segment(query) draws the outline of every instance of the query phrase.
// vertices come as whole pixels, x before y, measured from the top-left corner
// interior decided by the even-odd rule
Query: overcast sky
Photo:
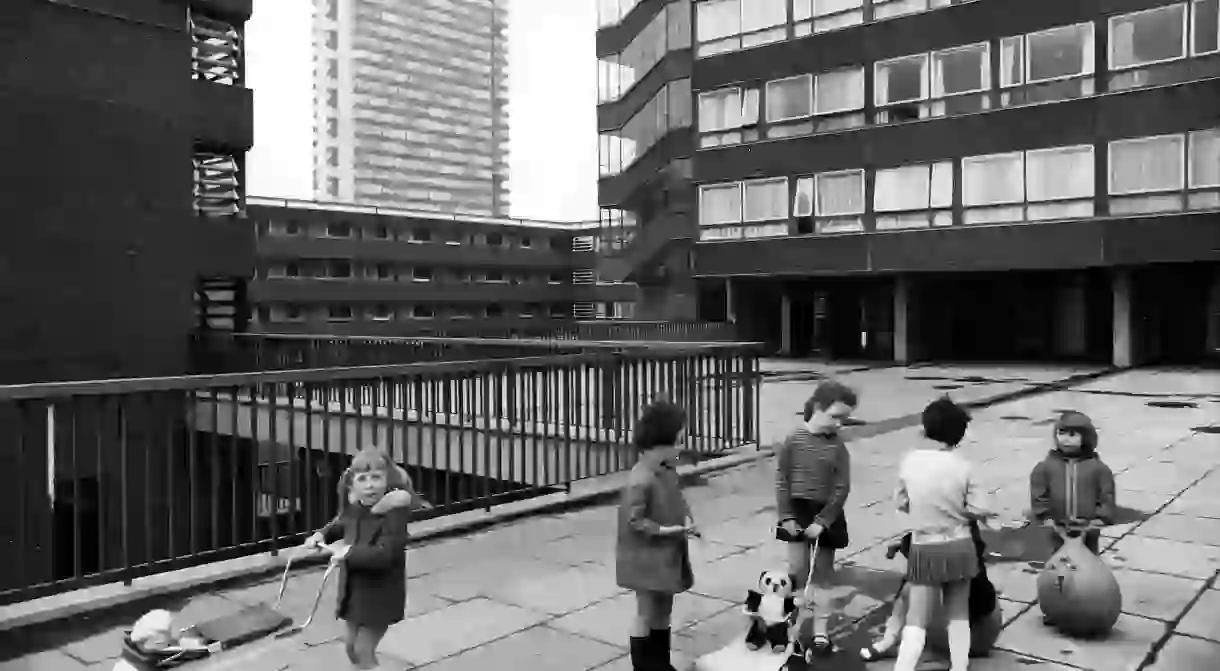
[[[509,53],[510,170],[513,217],[561,220],[596,219],[597,145],[596,119],[595,0],[510,0]],[[311,3],[306,0],[255,0],[255,15],[247,25],[247,61],[248,85],[255,90],[255,146],[248,156],[249,192],[253,195],[312,199]]]

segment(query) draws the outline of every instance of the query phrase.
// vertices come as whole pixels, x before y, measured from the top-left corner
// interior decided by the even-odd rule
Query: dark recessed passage
[[[1019,415],[1008,415],[998,418],[1006,421],[1027,421],[1032,419],[1027,416]]]
[[[1197,408],[1197,403],[1180,401],[1150,401],[1145,404],[1150,407],[1175,409],[1190,408]]]
[[[1220,434],[1220,425],[1212,425],[1206,426],[1193,427],[1192,431],[1200,433],[1213,434]]]
[[[953,384],[944,384],[940,385],[934,385],[933,388],[937,390],[952,390],[961,389],[963,385]]]

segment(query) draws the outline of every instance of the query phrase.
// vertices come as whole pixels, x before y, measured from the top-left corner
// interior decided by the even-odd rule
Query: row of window
[[[1095,215],[1095,146],[1087,144],[965,157],[961,159],[872,170],[871,202],[865,169],[840,170],[789,179],[784,177],[700,186],[699,202],[701,239],[711,239],[863,231],[866,212],[874,216],[876,230],[952,225],[955,200],[962,206],[962,224],[997,223],[1087,218]],[[1125,139],[1107,143],[1107,187],[1110,216],[1220,208],[1220,128],[1186,133]],[[788,224],[789,216],[796,218],[794,231]],[[955,194],[955,181],[960,179],[960,194]]]
[[[420,244],[442,242],[447,245],[456,246],[472,245],[479,247],[532,249],[549,248],[554,251],[569,251],[570,242],[561,236],[540,241],[527,235],[508,235],[500,233],[473,233],[445,230],[435,231],[429,228],[416,228],[395,230],[386,225],[362,226],[343,221],[310,224],[289,220],[276,219],[268,222],[265,229],[260,227],[260,231],[272,236],[308,236],[320,238],[355,239],[408,242]]]
[[[1093,81],[1080,79],[1094,73],[1094,23],[1081,23],[1000,39],[995,55],[991,43],[983,42],[895,58],[873,64],[874,80],[872,94],[876,124],[983,111],[994,105],[1009,106],[1094,94]],[[700,93],[697,107],[702,148],[837,130],[864,125],[866,101],[865,70],[863,66],[769,81],[760,89],[735,87]],[[1109,70],[1117,73],[1106,87],[1111,90],[1166,83],[1181,75],[1198,77],[1208,73],[1157,73],[1144,68],[1187,58],[1220,53],[1220,0],[1195,0],[1109,18]],[[999,82],[992,82],[992,58],[998,58]],[[998,88],[999,94],[995,100],[988,93]],[[1214,74],[1220,75],[1219,59]]]
[[[336,304],[322,306],[293,303],[283,303],[257,307],[252,316],[255,322],[285,323],[302,322],[320,319],[332,322],[349,322],[358,319],[380,322],[438,319],[503,318],[507,317],[564,319],[572,316],[572,305],[568,303],[545,304],[531,303],[506,307],[496,304],[482,306],[437,306],[429,304],[401,305],[375,305],[367,307],[354,307],[350,305]]]
[[[192,78],[232,86],[239,86],[243,84],[244,63],[243,37],[238,27],[217,19],[206,16],[193,9],[188,14],[188,29],[192,44]]]
[[[526,273],[522,272],[508,272],[498,269],[476,270],[402,266],[390,263],[358,263],[348,259],[302,259],[298,261],[269,263],[262,274],[268,279],[311,279],[344,280],[362,279],[424,283],[435,282],[446,285],[478,283],[509,284],[523,286],[557,285],[573,281],[573,272]]]

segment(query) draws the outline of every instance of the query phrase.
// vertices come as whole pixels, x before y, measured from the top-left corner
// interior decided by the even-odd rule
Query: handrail
[[[230,336],[239,339],[266,340],[271,339],[323,342],[334,342],[341,341],[375,343],[429,343],[463,345],[491,345],[533,347],[553,349],[574,349],[600,346],[610,348],[638,347],[644,345],[651,347],[686,349],[712,349],[724,347],[741,348],[758,346],[763,343],[748,341],[634,341],[612,340],[586,340],[535,338],[506,339],[471,336],[393,336],[292,333],[288,334],[266,333],[237,333]],[[640,321],[614,320],[614,324],[628,325],[654,325],[671,323],[662,321]]]

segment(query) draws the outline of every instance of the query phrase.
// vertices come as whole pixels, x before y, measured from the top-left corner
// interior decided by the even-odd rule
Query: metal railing
[[[102,583],[109,583],[296,544],[336,513],[338,481],[352,454],[367,445],[380,445],[407,467],[421,495],[435,506],[421,515],[440,515],[563,490],[572,482],[629,468],[635,457],[630,441],[638,409],[649,399],[663,393],[689,410],[688,450],[708,456],[757,441],[758,359],[750,348],[726,347],[671,348],[504,359],[14,386],[0,387],[0,424],[3,520],[0,524],[0,604]]]

